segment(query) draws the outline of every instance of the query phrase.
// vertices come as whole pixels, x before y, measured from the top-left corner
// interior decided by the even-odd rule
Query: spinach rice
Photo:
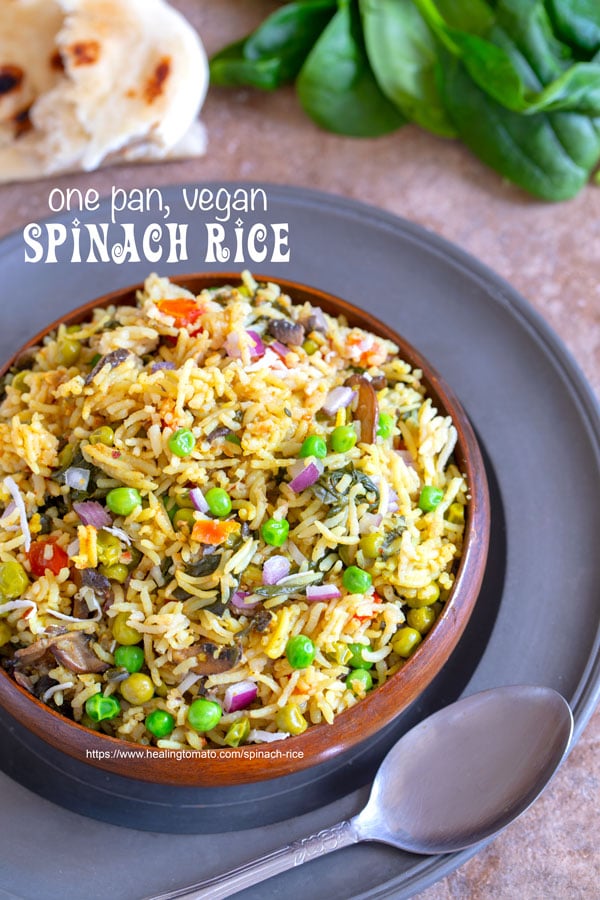
[[[452,456],[457,434],[450,419],[437,413],[421,382],[421,373],[399,358],[397,346],[306,304],[298,306],[273,283],[259,284],[246,272],[239,287],[215,287],[196,296],[156,275],[149,276],[135,306],[97,309],[89,322],[56,331],[5,376],[0,422],[0,662],[21,686],[73,720],[122,739],[174,749],[229,746],[287,738],[319,723],[328,723],[398,671],[425,637],[450,591],[462,546],[468,487]]]

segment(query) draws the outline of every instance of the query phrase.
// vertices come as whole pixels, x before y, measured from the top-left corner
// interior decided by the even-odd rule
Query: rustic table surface
[[[378,140],[353,140],[322,133],[302,114],[290,90],[268,95],[243,90],[211,90],[203,112],[209,138],[209,151],[203,159],[53,179],[53,186],[93,186],[105,194],[116,180],[125,187],[228,180],[283,183],[319,189],[364,201],[419,223],[469,251],[511,282],[533,305],[567,345],[597,393],[600,389],[600,188],[588,187],[574,200],[554,206],[532,200],[483,167],[459,144],[437,139],[411,126]],[[598,898],[600,880],[600,712],[596,712],[554,782],[536,805],[479,854],[443,880],[419,894],[420,900],[482,899],[513,900]],[[181,0],[175,3],[199,30],[209,53],[247,32],[277,5],[269,0],[219,0]],[[44,183],[0,187],[0,237],[48,214],[48,186]]]

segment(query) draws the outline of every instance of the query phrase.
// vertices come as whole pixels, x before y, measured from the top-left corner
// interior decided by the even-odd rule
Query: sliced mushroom
[[[50,650],[58,663],[71,671],[79,674],[90,673],[103,673],[109,668],[109,664],[100,659],[89,646],[89,638],[80,632],[71,632],[52,640]]]
[[[260,633],[266,632],[271,623],[274,615],[268,610],[260,609],[252,619],[252,629]]]
[[[106,610],[114,600],[114,594],[112,586],[109,580],[94,568],[87,568],[82,570],[75,570],[73,574],[73,580],[79,589],[86,588],[90,589],[93,593],[99,604]],[[92,612],[86,602],[84,597],[78,592],[73,598],[72,615],[76,618],[88,618]]]
[[[19,668],[26,668],[41,661],[49,651],[50,644],[53,639],[45,638],[41,638],[28,646],[18,649],[14,654],[14,658]]]
[[[328,329],[327,323],[322,310],[318,307],[313,307],[311,314],[300,319],[300,323],[304,326],[306,333],[314,331],[326,334]]]
[[[14,678],[17,683],[22,687],[31,693],[35,692],[34,691],[34,686],[32,680],[21,672],[15,669],[14,674]]]
[[[354,374],[345,381],[345,385],[349,387],[356,387],[358,390],[358,398],[356,412],[361,425],[361,441],[365,443],[375,443],[378,424],[379,412],[377,397],[374,389],[371,383],[363,376],[358,374]]]
[[[109,365],[111,369],[121,365],[130,355],[130,351],[124,348],[120,348],[109,353],[101,358],[87,375],[85,379],[85,383],[86,385],[90,384],[98,373],[107,365]]]
[[[387,385],[387,380],[386,376],[382,375],[377,375],[379,376],[374,376],[371,380],[371,384],[375,391],[379,391],[384,389]]]
[[[177,664],[196,656],[197,662],[189,671],[202,675],[208,675],[222,673],[232,668],[240,661],[242,653],[240,645],[236,644],[220,647],[210,642],[204,642],[184,649],[173,652],[173,661]]]
[[[298,346],[303,343],[305,335],[304,327],[299,323],[292,322],[291,320],[280,318],[282,319],[273,319],[269,322],[268,329],[268,333],[277,340],[288,346]]]

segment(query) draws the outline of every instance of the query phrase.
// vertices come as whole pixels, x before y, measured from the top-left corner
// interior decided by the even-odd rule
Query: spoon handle
[[[146,900],[215,900],[220,900],[282,872],[333,851],[357,842],[361,839],[352,820],[346,820],[281,848],[220,875],[208,879],[191,886],[155,896]]]

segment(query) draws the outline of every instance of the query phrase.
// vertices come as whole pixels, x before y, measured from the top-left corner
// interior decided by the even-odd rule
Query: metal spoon
[[[225,873],[186,888],[158,895],[151,900],[219,900],[298,865],[348,845],[365,840],[380,841],[411,853],[434,854],[456,851],[474,845],[503,829],[533,803],[561,764],[571,740],[573,720],[569,705],[559,693],[547,687],[520,685],[487,690],[458,701],[427,718],[401,737],[388,753],[378,771],[366,807],[356,816]]]

